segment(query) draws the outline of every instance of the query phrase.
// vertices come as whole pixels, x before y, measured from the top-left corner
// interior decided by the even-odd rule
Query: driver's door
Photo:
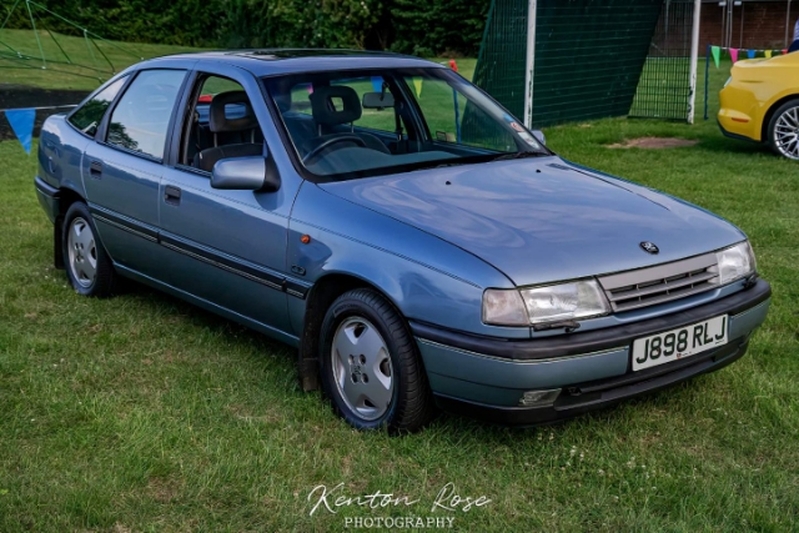
[[[287,315],[286,272],[286,246],[288,219],[297,186],[289,181],[276,192],[256,192],[249,190],[220,190],[210,187],[210,170],[214,161],[230,155],[252,155],[254,146],[261,155],[268,152],[261,123],[266,113],[257,118],[253,108],[264,105],[256,80],[197,71],[193,86],[186,99],[186,112],[175,138],[181,139],[173,148],[174,159],[165,171],[160,186],[160,242],[171,251],[165,275],[170,285],[215,307],[256,322],[277,334],[290,332],[291,328]],[[211,113],[221,110],[226,116],[212,128]]]

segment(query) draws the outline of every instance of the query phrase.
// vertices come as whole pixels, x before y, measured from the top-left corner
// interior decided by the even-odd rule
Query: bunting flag
[[[374,92],[382,92],[382,87],[383,81],[382,77],[376,76],[372,76],[371,79],[372,87]]]
[[[713,45],[709,45],[710,56],[708,58],[712,57],[714,63],[717,69],[720,67],[721,51],[728,51],[734,64],[744,53],[747,59],[756,58],[761,52],[767,60],[777,55],[784,55],[788,53],[788,49],[748,49],[730,48]]]
[[[422,92],[422,78],[416,77],[414,78],[413,79],[413,83],[417,97],[420,97]]]
[[[32,108],[24,108],[22,109],[9,109],[5,110],[6,118],[25,151],[30,154],[32,143],[32,136],[36,114],[36,110]]]
[[[711,52],[713,59],[716,68],[719,68],[720,58],[720,47],[718,46],[711,46]]]

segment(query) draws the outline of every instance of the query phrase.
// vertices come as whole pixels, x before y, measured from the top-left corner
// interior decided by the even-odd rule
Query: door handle
[[[89,170],[91,178],[98,179],[102,179],[102,171],[103,167],[102,162],[94,160],[96,161],[91,161]]]
[[[169,185],[165,187],[165,191],[164,198],[166,203],[173,205],[179,205],[181,196],[181,189],[174,186]]]

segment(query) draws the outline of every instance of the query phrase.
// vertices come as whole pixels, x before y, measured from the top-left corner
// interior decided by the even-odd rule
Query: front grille
[[[718,286],[718,279],[716,255],[712,253],[688,259],[647,268],[600,277],[598,279],[611,305],[614,312],[622,312],[665,303],[710,290]]]

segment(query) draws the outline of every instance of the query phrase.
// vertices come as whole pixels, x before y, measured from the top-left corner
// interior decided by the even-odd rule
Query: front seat
[[[352,123],[360,119],[362,112],[360,100],[356,91],[349,86],[314,86],[313,93],[309,96],[314,120],[316,122],[319,136],[311,141],[306,147],[308,152],[331,137],[345,132],[335,129],[338,125],[351,124],[350,132],[362,139],[367,147],[390,155],[389,150],[381,140],[372,134],[353,131]],[[341,109],[336,109],[334,99],[340,102]]]
[[[211,172],[215,164],[221,159],[261,155],[263,154],[263,143],[255,142],[255,136],[259,126],[245,92],[241,91],[228,91],[214,96],[209,107],[209,130],[213,134],[214,146],[201,151],[194,156],[193,166],[202,170]],[[239,110],[233,111],[227,109],[227,105],[240,106]],[[222,142],[227,144],[220,144],[220,137],[224,137]],[[243,116],[240,109],[243,108]]]

